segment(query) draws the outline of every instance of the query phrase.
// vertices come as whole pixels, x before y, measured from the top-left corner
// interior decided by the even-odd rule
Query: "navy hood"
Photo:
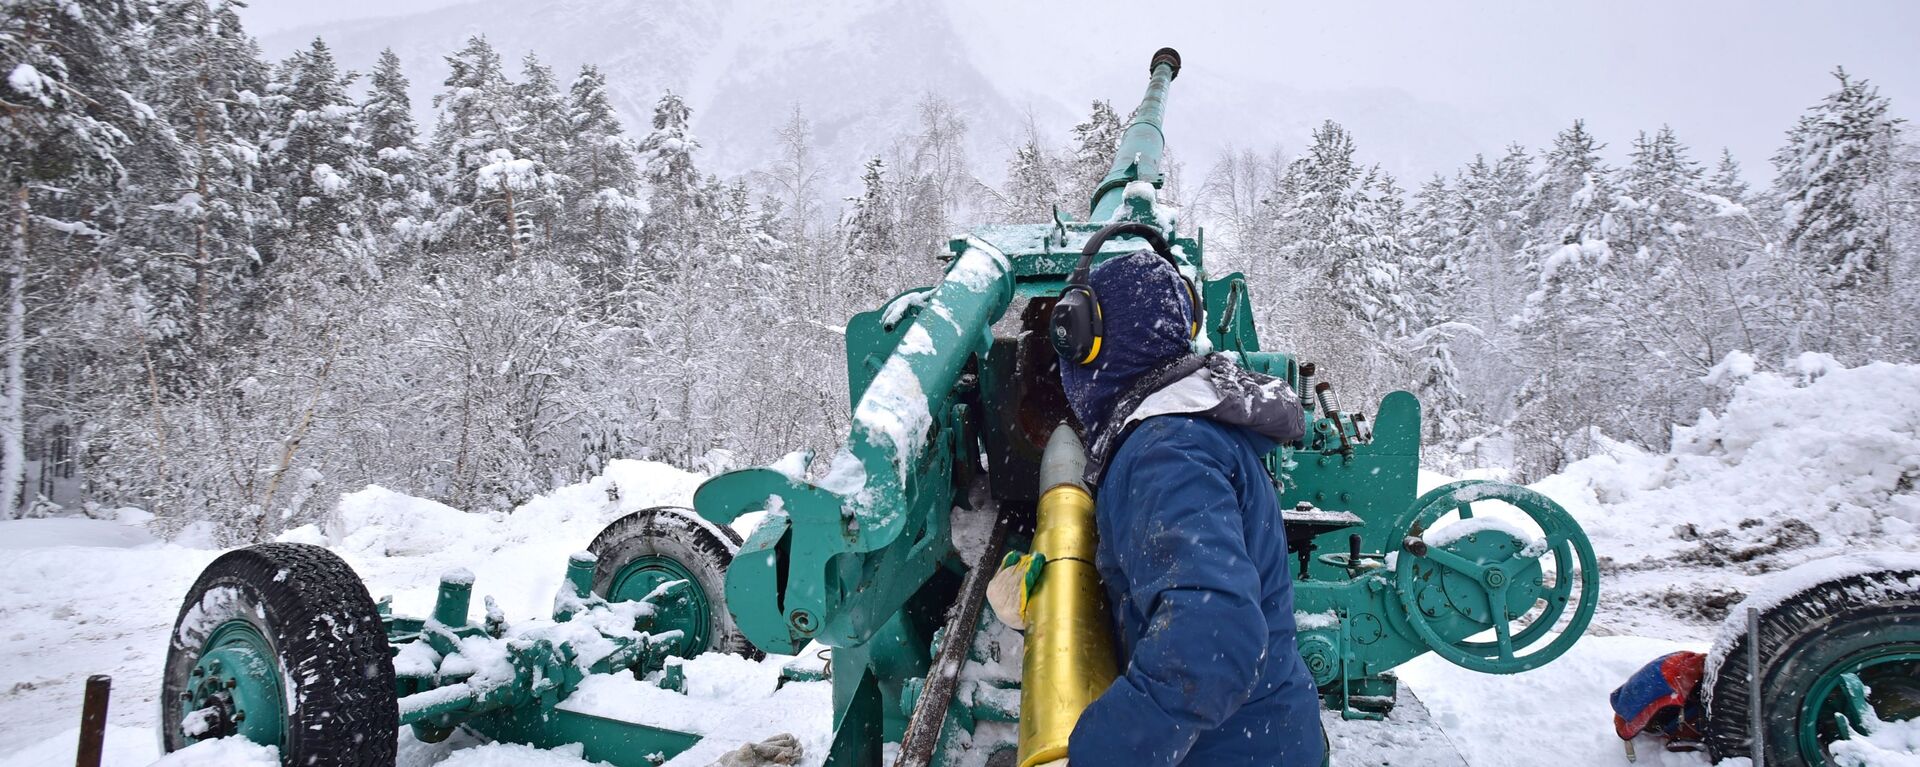
[[[1061,359],[1061,383],[1071,406],[1087,433],[1096,433],[1111,415],[1117,401],[1144,376],[1191,352],[1190,331],[1194,311],[1180,276],[1169,262],[1149,250],[1107,260],[1093,269],[1088,280],[1100,304],[1105,336],[1097,359],[1085,366]]]

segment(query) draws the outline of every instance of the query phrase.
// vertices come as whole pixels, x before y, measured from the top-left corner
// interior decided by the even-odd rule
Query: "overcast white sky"
[[[1083,87],[1085,48],[1122,41],[1130,47],[1166,44],[1182,49],[1192,74],[1232,74],[1308,90],[1382,86],[1399,88],[1418,98],[1452,105],[1497,125],[1512,124],[1512,139],[1537,146],[1550,138],[1540,132],[1585,116],[1600,136],[1622,144],[1637,130],[1670,122],[1703,156],[1729,144],[1756,177],[1796,115],[1830,89],[1829,70],[1838,63],[1874,81],[1904,115],[1914,115],[1920,97],[1920,3],[1909,0],[1834,2],[1631,0],[1572,0],[1239,2],[1101,0],[1089,4],[1020,0],[945,0],[993,76],[1031,89]],[[457,4],[458,0],[254,0],[246,15],[256,35],[336,19],[403,14]]]

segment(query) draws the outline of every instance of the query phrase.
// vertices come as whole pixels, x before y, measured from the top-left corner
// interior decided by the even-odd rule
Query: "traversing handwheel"
[[[1555,502],[1536,491],[1505,483],[1470,480],[1447,484],[1421,496],[1403,519],[1407,536],[1394,564],[1396,583],[1408,627],[1437,654],[1462,667],[1489,673],[1517,673],[1542,666],[1566,652],[1590,624],[1598,603],[1598,565],[1591,543],[1571,516]],[[1474,503],[1491,504],[1500,501],[1523,514],[1542,534],[1536,538],[1502,517],[1475,516]],[[1491,627],[1496,639],[1490,642],[1448,637],[1477,634]],[[1558,627],[1560,633],[1545,645],[1523,654]],[[1434,528],[1435,523],[1454,511],[1460,518]],[[1516,632],[1513,624],[1526,621]],[[1551,569],[1543,563],[1551,556]]]

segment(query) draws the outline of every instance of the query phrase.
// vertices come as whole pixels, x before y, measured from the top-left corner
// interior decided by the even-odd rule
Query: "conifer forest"
[[[681,94],[657,92],[650,122],[622,124],[595,65],[564,72],[476,36],[444,54],[448,77],[433,85],[429,123],[408,93],[419,67],[389,51],[365,72],[343,66],[324,39],[272,61],[224,0],[8,0],[0,15],[0,189],[5,196],[4,334],[0,341],[0,516],[148,514],[164,535],[194,531],[225,546],[266,540],[325,515],[343,494],[373,484],[469,510],[503,510],[600,472],[614,458],[648,458],[703,472],[772,461],[795,447],[832,448],[848,429],[842,333],[847,317],[938,279],[947,238],[977,223],[1048,221],[1056,208],[1078,216],[1110,161],[1127,114],[1101,99],[1064,135],[1028,129],[1003,157],[968,152],[969,113],[933,90],[917,100],[918,122],[857,168],[826,168],[805,106],[786,105],[775,160],[745,175],[714,174]],[[1334,374],[1348,396],[1369,402],[1396,388],[1415,392],[1429,412],[1426,462],[1442,470],[1499,467],[1528,482],[1619,442],[1664,451],[1675,427],[1726,403],[1733,378],[1829,356],[1843,366],[1920,357],[1920,146],[1868,73],[1839,68],[1767,157],[1734,157],[1708,135],[1682,135],[1663,125],[1603,136],[1576,120],[1553,135],[1517,135],[1504,151],[1450,159],[1454,172],[1398,179],[1368,158],[1368,137],[1326,120],[1303,146],[1263,140],[1251,124],[1242,148],[1207,156],[1178,155],[1161,200],[1206,230],[1210,270],[1248,274],[1262,336],[1308,357],[1346,361]]]

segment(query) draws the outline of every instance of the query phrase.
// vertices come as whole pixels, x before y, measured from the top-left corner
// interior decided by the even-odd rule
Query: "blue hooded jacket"
[[[1296,647],[1291,570],[1276,489],[1260,458],[1282,441],[1298,439],[1304,422],[1300,405],[1285,383],[1247,372],[1218,357],[1189,356],[1189,305],[1169,264],[1148,252],[1103,262],[1090,276],[1103,310],[1106,336],[1101,357],[1086,367],[1062,362],[1062,384],[1093,445],[1088,480],[1096,484],[1097,562],[1116,621],[1122,675],[1081,715],[1069,742],[1069,763],[1076,765],[1321,765],[1325,756],[1317,693]]]

